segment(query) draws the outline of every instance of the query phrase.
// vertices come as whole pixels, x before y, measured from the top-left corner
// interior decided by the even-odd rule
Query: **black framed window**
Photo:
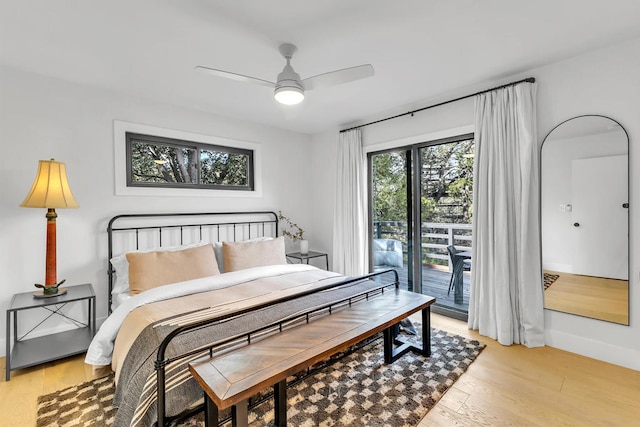
[[[126,132],[127,180],[127,187],[151,187],[188,188],[254,191],[254,154],[253,150],[211,144]]]

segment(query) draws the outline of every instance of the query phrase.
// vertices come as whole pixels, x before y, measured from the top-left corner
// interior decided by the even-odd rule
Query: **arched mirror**
[[[629,325],[629,257],[628,226],[629,222],[628,159],[629,139],[625,129],[617,122],[604,116],[586,115],[567,120],[553,129],[544,140],[541,151],[541,200],[542,260],[544,272],[545,308],[596,319]]]

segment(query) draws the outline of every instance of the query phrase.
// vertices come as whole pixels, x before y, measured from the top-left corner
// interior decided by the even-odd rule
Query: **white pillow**
[[[230,242],[223,242],[223,253],[225,268],[229,271],[235,271],[262,266],[277,265],[286,264],[284,237],[280,237],[273,239],[260,241]]]
[[[224,267],[223,246],[223,242],[216,242],[213,244],[215,256],[218,266],[220,273],[225,273]],[[265,236],[266,237],[259,237],[243,241],[242,243],[251,242],[265,241],[274,239],[273,237],[269,237]]]
[[[125,253],[110,259],[110,263],[115,271],[115,280],[113,281],[112,294],[114,295],[122,293],[130,293],[129,284],[129,264],[126,257],[126,253]],[[158,247],[141,250],[129,251],[130,252],[142,253],[160,251],[176,251],[206,245],[210,243],[202,242],[198,242],[193,244],[167,247]]]

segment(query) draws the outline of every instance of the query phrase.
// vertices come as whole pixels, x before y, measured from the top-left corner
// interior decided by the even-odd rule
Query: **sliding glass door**
[[[468,137],[461,140],[447,140],[439,143],[418,148],[418,165],[420,172],[419,182],[421,246],[421,292],[436,297],[439,307],[455,317],[464,317],[468,312],[471,267],[470,258],[472,238],[471,233],[471,224],[473,189],[473,139]]]
[[[400,274],[402,286],[413,291],[435,296],[437,300],[434,310],[459,318],[465,318],[468,311],[470,272],[471,268],[470,258],[472,237],[471,232],[473,180],[473,135],[463,135],[458,137],[428,142],[390,151],[369,153],[372,258],[374,269],[395,268]],[[402,246],[402,264],[399,257],[399,246]]]
[[[391,268],[395,268],[399,275],[402,288],[412,290],[413,286],[412,257],[413,247],[412,243],[411,200],[410,184],[411,172],[411,150],[399,150],[373,154],[369,158],[370,190],[370,216],[373,220],[371,225],[373,250],[372,257],[374,271]]]

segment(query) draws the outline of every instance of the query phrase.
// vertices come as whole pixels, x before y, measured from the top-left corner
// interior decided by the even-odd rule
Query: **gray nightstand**
[[[299,260],[299,263],[304,263],[309,264],[309,259],[320,257],[324,257],[326,268],[327,271],[329,267],[328,258],[328,254],[322,252],[310,251],[306,254],[302,254],[299,252],[287,253],[286,256],[287,258],[291,258]]]
[[[33,292],[19,293],[14,295],[6,312],[6,381],[10,381],[10,374],[11,370],[28,367],[82,353],[86,351],[95,333],[96,323],[96,306],[94,289],[90,283],[76,286],[67,286],[67,294],[45,298],[34,298]],[[25,338],[43,324],[54,315],[61,316],[70,320],[80,327],[68,331],[27,339]],[[21,337],[18,337],[18,311],[41,309],[51,312],[43,320]],[[87,300],[87,322],[74,319],[61,312],[62,308],[69,303]]]

